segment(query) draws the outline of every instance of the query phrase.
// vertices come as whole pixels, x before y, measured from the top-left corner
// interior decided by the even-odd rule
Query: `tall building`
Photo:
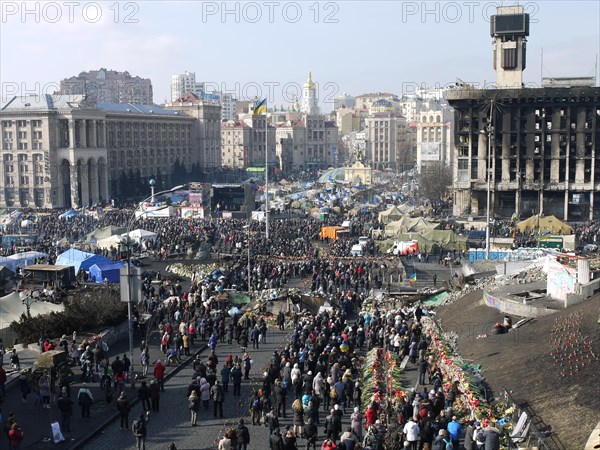
[[[440,102],[434,99],[430,99],[421,103],[416,126],[416,160],[419,171],[426,165],[437,162],[441,162],[452,167],[454,154],[453,149],[453,125],[454,115],[452,110],[445,101]]]
[[[317,89],[316,85],[312,80],[312,75],[309,69],[307,80],[303,86],[302,97],[301,112],[305,114],[311,115],[315,115],[319,114],[318,100],[317,93]]]
[[[219,98],[221,105],[221,117],[223,121],[231,120],[236,118],[236,111],[237,99],[230,93],[226,93],[216,92]]]
[[[80,207],[106,201],[119,195],[119,180],[122,174],[129,171],[138,171],[141,178],[155,177],[158,173],[167,177],[176,160],[189,167],[200,157],[193,133],[194,119],[172,110],[167,110],[156,105],[139,105],[119,103],[92,102],[83,95],[33,95],[13,97],[3,104],[0,110],[0,128],[2,139],[2,162],[0,181],[0,207],[32,207],[53,208]]]
[[[195,143],[193,144],[198,151],[198,159],[191,162],[198,163],[202,171],[212,171],[221,167],[221,106],[219,100],[203,100],[198,95],[188,92],[175,101],[165,105],[165,109],[171,111],[177,111],[186,116],[194,119],[193,127]]]
[[[496,88],[520,88],[523,84],[523,72],[526,67],[526,40],[529,35],[529,14],[524,13],[524,6],[516,5],[497,7],[497,14],[491,17],[490,28],[490,34],[493,39],[493,67],[496,72]]]
[[[124,103],[139,104],[149,105],[153,103],[153,95],[152,84],[150,79],[130,75],[128,71],[122,72],[100,68],[102,69],[86,72],[82,72],[77,76],[65,79],[60,82],[60,88],[59,95],[85,95],[87,99],[93,102]]]
[[[454,136],[454,215],[484,215],[487,211],[488,176],[490,191],[490,213],[492,217],[510,217],[514,213],[523,216],[535,214],[555,215],[566,220],[587,220],[598,216],[600,207],[600,88],[595,86],[595,79],[576,79],[570,84],[567,79],[547,85],[558,87],[521,88],[520,73],[524,67],[524,54],[520,60],[519,49],[524,50],[524,38],[528,33],[526,16],[520,10],[512,17],[505,17],[505,9],[499,7],[497,16],[492,17],[492,33],[507,32],[506,41],[495,39],[493,45],[497,55],[502,50],[504,63],[516,57],[516,65],[496,64],[497,82],[502,89],[477,90],[470,88],[450,90],[446,94],[446,98],[455,111]],[[512,45],[502,46],[503,41]]]
[[[196,76],[195,72],[190,72],[186,71],[182,74],[176,74],[171,76],[171,102],[175,102],[182,97],[189,91],[201,99],[205,92],[205,87],[204,83],[196,81]]]
[[[252,148],[252,127],[242,120],[230,120],[221,124],[221,160],[222,166],[234,169],[241,169],[247,167],[252,159],[250,152]]]
[[[333,107],[334,111],[335,111],[341,108],[354,108],[354,107],[356,103],[356,98],[345,93],[343,93],[343,94],[339,96],[334,98],[334,105]]]
[[[379,99],[371,104],[369,114],[365,119],[366,149],[365,159],[371,163],[372,167],[379,170],[388,169],[400,170],[406,164],[412,161],[410,138],[410,132],[405,118],[396,112],[396,108],[393,102],[385,99]]]

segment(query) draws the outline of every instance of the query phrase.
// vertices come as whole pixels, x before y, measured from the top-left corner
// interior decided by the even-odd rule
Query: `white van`
[[[356,244],[352,246],[350,254],[354,257],[359,257],[363,256],[363,246],[359,244]]]

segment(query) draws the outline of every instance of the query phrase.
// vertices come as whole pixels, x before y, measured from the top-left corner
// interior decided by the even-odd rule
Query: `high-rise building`
[[[85,95],[88,100],[94,102],[121,103],[142,104],[147,105],[153,103],[153,95],[152,84],[150,79],[130,75],[128,71],[122,72],[100,68],[102,69],[85,72],[82,72],[77,76],[65,79],[60,82],[60,91],[56,94],[61,95]]]
[[[597,218],[600,211],[600,92],[595,79],[556,80],[545,85],[557,87],[521,88],[521,77],[524,64],[524,39],[528,32],[527,19],[520,9],[508,16],[504,7],[498,7],[498,15],[492,17],[492,34],[497,36],[493,43],[497,61],[501,63],[496,65],[498,89],[479,90],[468,87],[448,91],[445,96],[455,111],[454,138],[454,215],[483,215],[487,213],[489,192],[490,217],[528,216],[534,214],[555,215],[565,220],[586,220]]]
[[[182,74],[178,74],[172,75],[171,82],[171,102],[174,102],[184,96],[187,92],[191,92],[198,97],[202,98],[205,92],[205,87],[204,83],[196,81],[196,76],[195,72],[190,72],[186,71]]]
[[[341,108],[354,108],[354,107],[356,103],[356,98],[345,93],[335,98],[334,99],[334,108],[333,106],[334,111],[335,111]]]

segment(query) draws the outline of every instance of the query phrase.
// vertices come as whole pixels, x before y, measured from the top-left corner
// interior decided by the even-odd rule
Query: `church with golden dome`
[[[318,115],[319,113],[318,101],[317,92],[317,85],[313,82],[312,78],[312,74],[309,69],[307,81],[304,83],[302,93],[302,99],[301,112],[305,114],[312,115]]]

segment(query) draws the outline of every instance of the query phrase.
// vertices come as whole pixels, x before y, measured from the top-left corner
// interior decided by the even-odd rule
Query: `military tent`
[[[85,242],[89,243],[92,242],[97,242],[103,239],[116,235],[121,235],[127,231],[127,227],[119,227],[111,225],[102,228],[98,228],[92,232],[87,235]]]
[[[446,249],[465,250],[467,246],[466,244],[467,238],[459,235],[450,230],[431,230],[423,233],[423,237],[424,237],[436,243],[441,247]]]
[[[378,219],[380,223],[386,224],[401,219],[403,216],[402,212],[397,208],[393,205],[392,207],[385,211],[379,213]]]
[[[569,234],[573,231],[571,227],[554,216],[541,217],[538,215],[534,215],[525,220],[522,221],[517,224],[517,228],[524,233],[529,233],[533,231],[537,231],[541,234],[549,231],[552,234]]]

